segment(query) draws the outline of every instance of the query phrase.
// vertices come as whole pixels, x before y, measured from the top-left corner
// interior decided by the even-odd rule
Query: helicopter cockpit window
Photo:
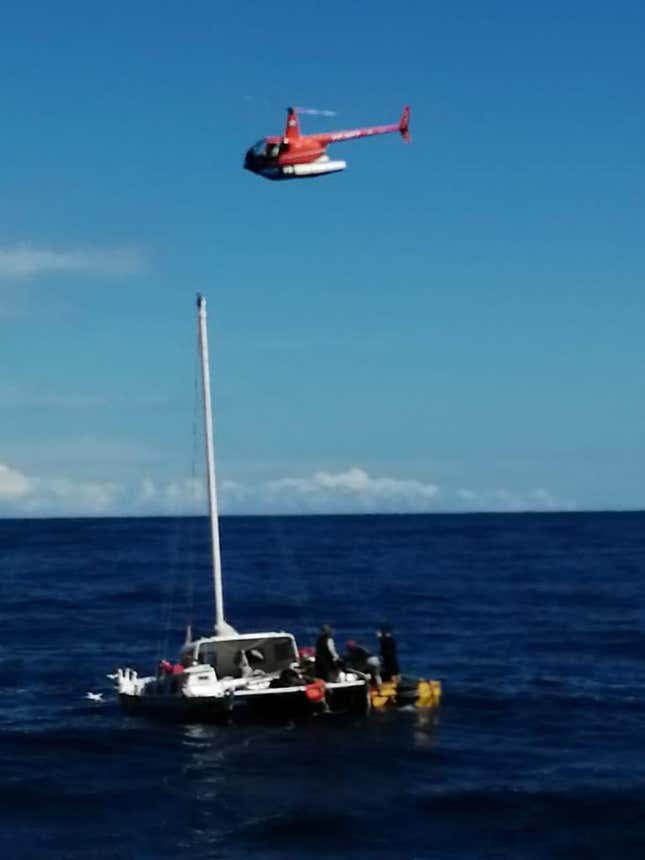
[[[266,159],[264,158],[272,159],[277,158],[281,150],[279,142],[270,142],[265,139],[261,139],[252,147],[251,151],[254,157],[260,159]]]

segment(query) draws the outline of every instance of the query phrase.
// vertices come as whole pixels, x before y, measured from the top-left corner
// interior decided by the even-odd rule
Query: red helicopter
[[[380,134],[399,132],[406,142],[410,140],[409,131],[410,107],[405,106],[399,122],[394,124],[350,130],[307,135],[301,135],[296,108],[289,107],[284,135],[263,138],[246,152],[244,168],[268,179],[275,180],[302,178],[310,178],[344,170],[346,166],[345,161],[330,159],[326,151],[327,146],[332,143]]]

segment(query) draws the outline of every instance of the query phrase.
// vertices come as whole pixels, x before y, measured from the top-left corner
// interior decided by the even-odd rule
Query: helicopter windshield
[[[280,144],[275,142],[268,141],[267,139],[261,139],[251,148],[254,156],[262,158],[267,158],[272,159],[277,157],[280,152]]]

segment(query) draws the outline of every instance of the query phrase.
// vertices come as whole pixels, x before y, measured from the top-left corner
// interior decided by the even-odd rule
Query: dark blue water
[[[370,645],[378,622],[393,624],[405,670],[443,679],[445,700],[437,721],[420,712],[378,714],[345,726],[321,721],[305,726],[235,727],[161,726],[124,717],[109,696],[108,672],[127,662],[147,672],[161,656],[174,656],[189,615],[200,631],[209,628],[211,606],[205,519],[0,521],[0,849],[2,857],[110,858],[645,858],[645,513],[608,514],[279,518],[232,518],[222,521],[227,617],[240,629],[288,629],[307,645],[321,622],[333,623],[339,644],[350,636]],[[106,704],[94,704],[83,697],[87,691],[106,691]]]

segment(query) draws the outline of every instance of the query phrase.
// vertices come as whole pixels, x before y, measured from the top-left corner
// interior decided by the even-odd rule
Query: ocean
[[[209,630],[212,614],[207,520],[199,518],[37,520],[0,520],[0,851],[6,858],[305,858],[405,858],[459,860],[497,858],[645,858],[645,513],[569,513],[555,514],[299,517],[224,517],[221,523],[226,617],[238,630],[288,629],[302,645],[311,644],[321,623],[332,624],[339,647],[350,637],[376,649],[375,631],[382,621],[392,624],[404,672],[442,679],[445,698],[437,716],[417,710],[375,714],[348,722],[316,720],[304,725],[204,726],[162,725],[121,714],[106,676],[122,664],[151,672],[161,657],[175,657],[189,620],[200,633]],[[88,701],[88,692],[104,692],[104,702]]]

